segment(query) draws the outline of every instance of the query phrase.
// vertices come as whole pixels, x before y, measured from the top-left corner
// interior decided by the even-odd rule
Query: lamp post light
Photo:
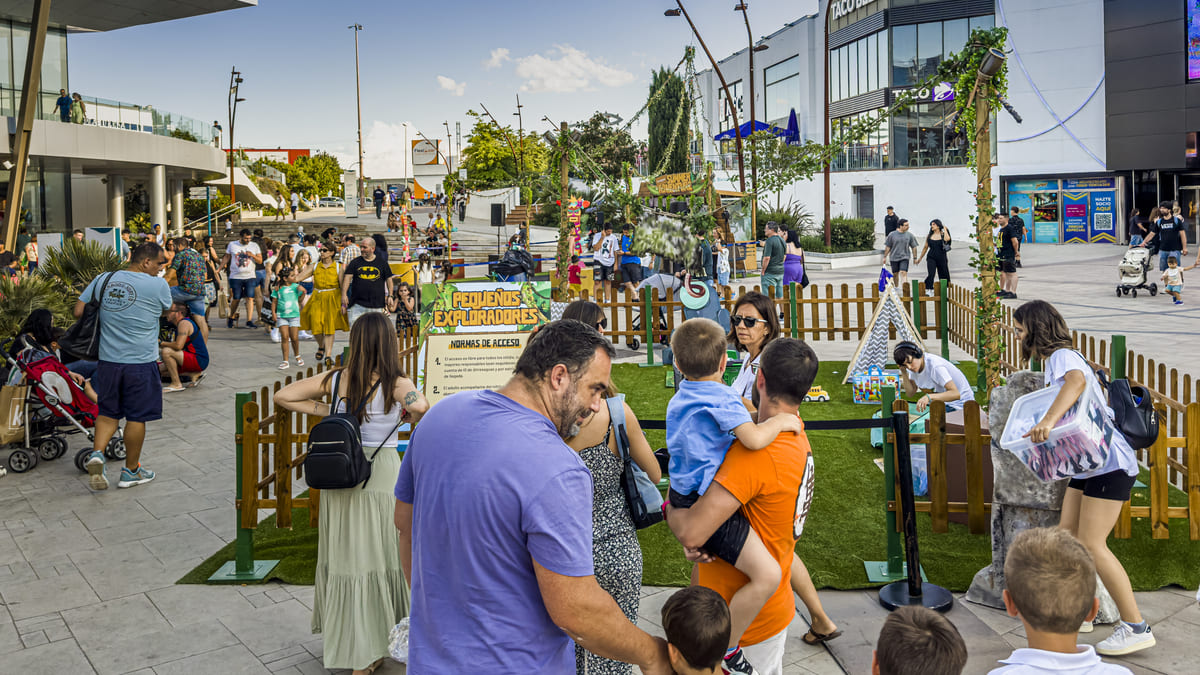
[[[236,203],[234,175],[233,171],[234,163],[234,135],[237,104],[246,100],[238,97],[240,85],[243,81],[240,71],[236,71],[236,67],[232,67],[228,99],[229,132],[228,137],[229,159],[229,187],[231,203]]]
[[[355,198],[357,208],[361,209],[364,202],[365,192],[365,173],[363,165],[362,129],[361,116],[361,94],[359,70],[359,45],[358,34],[363,28],[362,24],[355,23],[347,28],[354,31],[355,49],[356,91],[357,125],[359,175]]]
[[[755,131],[756,115],[754,53],[767,50],[770,46],[763,44],[755,45],[753,40],[752,33],[748,19],[748,6],[746,2],[741,2],[733,8],[742,13],[747,32],[748,42],[749,76],[750,119],[751,123],[750,129],[752,136]],[[758,188],[756,169],[757,165],[757,158],[753,146],[754,142],[751,138],[751,181],[756,192]]]
[[[704,51],[720,81],[733,119],[738,159],[740,187],[741,192],[745,192],[746,188],[742,139],[736,108],[725,79],[716,61],[713,57],[686,11],[681,0],[676,0],[677,8],[664,11],[665,16],[675,17],[682,15],[687,21],[698,42]]]

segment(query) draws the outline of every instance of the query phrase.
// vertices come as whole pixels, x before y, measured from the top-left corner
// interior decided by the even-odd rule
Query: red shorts
[[[181,373],[199,373],[203,371],[198,362],[194,352],[185,350],[183,353],[183,358],[182,365],[179,371]]]

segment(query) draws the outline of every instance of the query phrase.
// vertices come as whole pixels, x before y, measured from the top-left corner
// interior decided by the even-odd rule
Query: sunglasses
[[[737,315],[731,317],[731,323],[735,328],[744,324],[748,328],[752,328],[761,322],[765,324],[767,320]]]
[[[603,330],[607,328],[607,321],[606,317],[602,317],[596,325],[597,330]]]

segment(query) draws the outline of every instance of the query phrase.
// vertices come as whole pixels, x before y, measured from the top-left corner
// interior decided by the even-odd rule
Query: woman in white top
[[[1136,455],[1123,436],[1117,431],[1112,437],[1107,460],[1100,468],[1074,477],[1068,483],[1062,506],[1060,526],[1068,530],[1087,547],[1093,558],[1100,578],[1117,604],[1121,617],[1111,637],[1096,645],[1096,652],[1102,655],[1123,655],[1153,646],[1155,639],[1139,611],[1128,576],[1121,563],[1107,547],[1107,538],[1119,516],[1124,502],[1128,500],[1138,472]],[[1046,386],[1059,386],[1059,392],[1045,415],[1026,435],[1034,443],[1044,443],[1051,431],[1078,400],[1087,387],[1098,400],[1107,400],[1090,365],[1080,354],[1072,349],[1073,341],[1066,322],[1055,308],[1045,301],[1037,300],[1023,304],[1014,312],[1014,319],[1024,358],[1035,358],[1042,361]],[[1112,409],[1106,408],[1110,423],[1113,418]]]
[[[774,303],[770,298],[758,291],[751,291],[742,295],[735,303],[731,317],[732,330],[727,337],[729,344],[738,351],[742,361],[741,369],[731,386],[734,392],[743,399],[748,408],[753,409],[751,402],[760,355],[767,344],[779,336],[781,332]]]
[[[428,403],[401,370],[397,337],[385,314],[369,313],[356,321],[350,333],[349,360],[344,367],[290,384],[274,395],[275,403],[288,410],[315,416],[356,410],[364,400],[369,400],[358,415],[363,449],[373,468],[365,486],[321,492],[318,553],[314,587],[312,630],[323,635],[323,659],[326,669],[352,669],[356,675],[372,672],[388,654],[389,630],[409,613],[408,585],[400,568],[398,534],[394,525],[394,487],[399,474],[398,429],[402,422],[414,422],[428,409]],[[333,404],[325,402],[336,387]]]

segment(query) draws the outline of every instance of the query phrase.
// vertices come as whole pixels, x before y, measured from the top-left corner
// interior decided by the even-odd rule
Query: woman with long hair
[[[388,654],[388,631],[409,613],[409,597],[399,558],[399,537],[394,524],[394,487],[399,474],[398,429],[403,422],[414,422],[429,408],[426,400],[402,371],[396,335],[386,316],[370,312],[357,320],[350,333],[349,359],[343,367],[292,383],[275,394],[274,403],[290,411],[322,417],[335,412],[357,412],[363,449],[372,466],[371,475],[363,486],[322,491],[312,619],[312,631],[323,635],[323,662],[326,669],[351,669],[357,675],[373,672]]]
[[[1123,505],[1128,499],[1138,474],[1136,455],[1122,434],[1113,433],[1106,462],[1098,469],[1076,476],[1068,482],[1063,500],[1059,526],[1071,532],[1091,552],[1099,577],[1117,604],[1121,619],[1110,637],[1096,645],[1096,652],[1103,655],[1123,655],[1154,646],[1156,641],[1139,610],[1128,576],[1121,563],[1107,546],[1107,537],[1115,526]],[[1071,333],[1061,314],[1048,302],[1036,300],[1019,306],[1013,314],[1023,358],[1038,358],[1043,364],[1045,386],[1058,386],[1059,391],[1046,413],[1025,435],[1033,443],[1045,443],[1050,432],[1077,402],[1086,389],[1100,401],[1107,399],[1090,364],[1074,349]],[[1114,419],[1112,409],[1106,406],[1105,410],[1110,424]]]
[[[312,271],[313,291],[311,298],[302,308],[300,326],[301,330],[311,332],[315,337],[318,348],[316,354],[316,360],[326,359],[326,363],[332,363],[334,337],[337,330],[349,330],[346,315],[342,312],[339,282],[339,265],[333,257],[334,249],[323,246],[319,252],[319,259]]]
[[[785,252],[783,284],[800,284],[802,288],[808,286],[804,262],[804,252],[800,244],[800,237],[797,225],[786,231],[785,239]]]
[[[579,433],[568,440],[568,445],[577,452],[591,474],[593,482],[593,552],[595,576],[598,584],[611,595],[630,621],[637,622],[643,567],[640,547],[621,483],[623,464],[607,403],[581,424]],[[656,483],[661,477],[661,468],[642,432],[637,417],[627,403],[621,400],[625,415],[625,425],[631,459]],[[631,675],[632,665],[596,656],[576,645],[576,674]],[[564,309],[562,319],[574,319],[591,326],[603,333],[606,323],[603,311],[596,303],[577,299]],[[610,383],[604,397],[611,400],[617,393]]]
[[[949,281],[950,277],[948,266],[948,254],[951,244],[951,235],[938,218],[930,221],[930,228],[925,241],[924,247],[913,264],[919,264],[922,258],[926,258],[927,268],[927,275],[923,283],[927,291],[933,291],[935,275],[940,279]]]

